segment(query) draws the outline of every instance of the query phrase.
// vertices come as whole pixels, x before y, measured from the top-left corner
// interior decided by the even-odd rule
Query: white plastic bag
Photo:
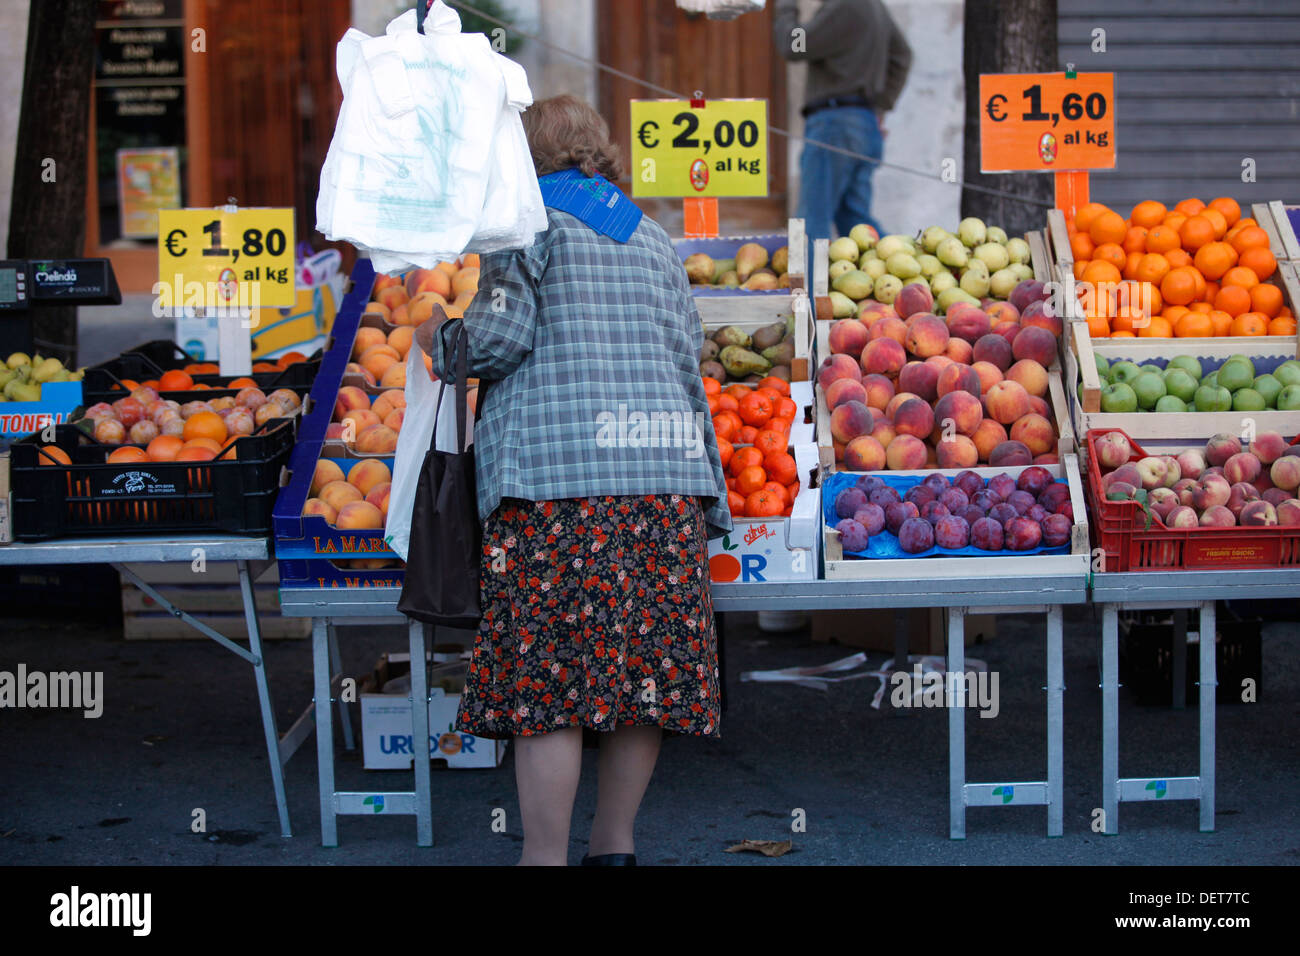
[[[746,13],[761,11],[764,7],[764,0],[677,0],[677,6],[685,12],[697,14],[702,13],[710,20],[730,20]]]
[[[385,525],[385,541],[405,561],[409,550],[410,526],[418,480],[434,433],[434,415],[438,413],[436,450],[447,452],[457,452],[456,395],[453,387],[432,380],[424,364],[424,353],[418,344],[413,341],[406,360],[405,413],[399,434],[392,472],[389,508]],[[473,413],[467,415],[467,447],[473,443]],[[445,387],[447,391],[439,410],[439,397]]]

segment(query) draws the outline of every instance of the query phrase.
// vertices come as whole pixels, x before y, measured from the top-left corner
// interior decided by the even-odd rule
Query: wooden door
[[[767,98],[769,126],[786,127],[786,62],[776,53],[772,40],[771,6],[731,21],[713,21],[701,16],[688,16],[670,0],[619,0],[619,3],[597,3],[598,60],[615,69],[690,97],[697,89],[707,98],[750,97]],[[769,133],[768,197],[761,199],[723,199],[720,204],[720,227],[723,235],[771,227],[784,229],[787,185],[786,138]],[[630,100],[666,95],[602,70],[598,75],[599,107],[625,157],[630,157]],[[648,199],[637,203],[674,235],[682,235],[681,201]]]

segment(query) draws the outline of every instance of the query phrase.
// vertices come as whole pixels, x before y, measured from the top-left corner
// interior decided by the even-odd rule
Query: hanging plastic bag
[[[434,413],[439,407],[439,396],[443,387],[452,388],[432,379],[424,363],[424,353],[418,344],[413,341],[406,360],[405,411],[393,462],[389,507],[385,525],[385,541],[405,561],[409,550],[411,519],[417,485],[426,453],[434,436]],[[439,451],[454,452],[457,448],[457,428],[454,395],[448,395],[442,403],[437,425],[437,440],[434,446]],[[467,445],[473,442],[473,414],[467,425]]]
[[[761,11],[764,7],[764,0],[677,0],[677,6],[688,14],[703,14],[710,20],[730,20],[747,13]]]

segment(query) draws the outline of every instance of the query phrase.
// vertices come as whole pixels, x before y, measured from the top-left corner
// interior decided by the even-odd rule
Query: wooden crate
[[[1252,206],[1251,215],[1268,234],[1270,239],[1270,249],[1279,262],[1284,260],[1294,262],[1300,260],[1300,245],[1287,213],[1287,208],[1279,199],[1265,203],[1257,203]]]
[[[788,221],[785,242],[789,250],[787,273],[790,277],[790,287],[780,292],[755,292],[740,290],[728,293],[695,294],[693,299],[704,326],[711,327],[748,322],[756,323],[755,327],[770,323],[789,315],[793,307],[793,300],[797,292],[806,292],[808,285],[807,247],[803,219],[792,218]],[[771,238],[775,234],[763,236],[732,236],[706,240],[692,239],[674,239],[674,245],[707,241],[711,243],[731,243],[736,248],[748,241]]]
[[[967,577],[977,576],[997,577],[1073,575],[1088,576],[1092,559],[1085,502],[1077,455],[1070,454],[1063,457],[1060,464],[1044,466],[1055,478],[1066,478],[1074,515],[1069,554],[1047,554],[1017,555],[1013,552],[994,557],[940,557],[875,560],[845,558],[837,533],[823,525],[823,546],[825,578],[829,580],[901,580],[914,581],[918,578]],[[976,468],[971,470],[985,479],[1005,473],[1017,478],[1028,466],[1006,468]],[[935,473],[952,476],[962,473],[964,469],[877,473],[881,474],[923,477]]]
[[[773,316],[765,315],[760,318],[753,317],[749,309],[737,308],[733,317],[727,318],[725,312],[704,323],[706,336],[722,327],[733,325],[748,333],[752,333],[776,321],[783,321],[793,314],[795,322],[794,336],[795,357],[791,364],[791,381],[810,381],[815,371],[813,356],[813,323],[811,317],[811,308],[807,294],[802,290],[795,290],[788,299],[782,299],[790,306],[783,315]]]

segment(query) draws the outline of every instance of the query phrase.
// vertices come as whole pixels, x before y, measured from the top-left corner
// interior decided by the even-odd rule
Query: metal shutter
[[[1073,62],[1078,70],[1115,72],[1117,169],[1097,172],[1091,177],[1091,197],[1125,213],[1138,201],[1153,198],[1168,204],[1193,195],[1205,201],[1224,194],[1245,203],[1277,199],[1300,202],[1300,3],[1295,0],[1058,0],[1058,36],[1061,66]],[[1242,181],[1243,159],[1255,160],[1255,183]],[[1092,52],[1094,29],[1104,29],[1106,52]]]

